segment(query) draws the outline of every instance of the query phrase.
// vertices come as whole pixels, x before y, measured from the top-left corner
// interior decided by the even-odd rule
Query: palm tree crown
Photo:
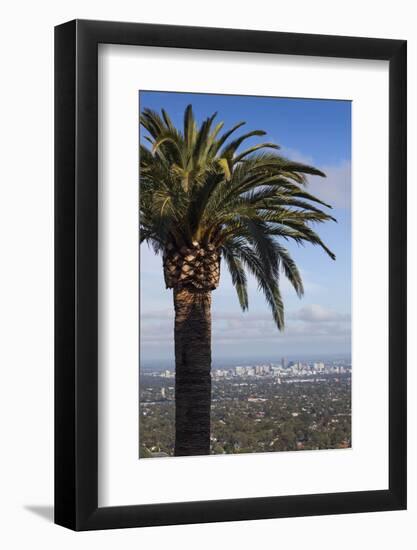
[[[278,154],[279,145],[265,142],[240,150],[244,141],[254,136],[263,136],[265,132],[257,129],[231,138],[245,123],[241,122],[222,133],[223,122],[215,123],[216,112],[198,127],[190,104],[185,110],[183,130],[176,128],[164,110],[159,114],[149,109],[142,111],[140,122],[147,132],[146,139],[151,146],[140,145],[140,239],[149,243],[163,258],[166,287],[177,289],[185,287],[203,291],[212,290],[219,284],[221,260],[227,265],[243,311],[248,308],[247,273],[251,273],[256,279],[271,309],[274,320],[280,331],[284,326],[284,309],[279,286],[280,273],[284,273],[300,297],[303,293],[303,283],[298,269],[283,243],[292,240],[299,244],[307,242],[321,246],[331,258],[336,258],[312,228],[312,224],[334,219],[321,208],[330,206],[306,191],[307,175],[326,176],[321,171],[311,166],[292,161]]]

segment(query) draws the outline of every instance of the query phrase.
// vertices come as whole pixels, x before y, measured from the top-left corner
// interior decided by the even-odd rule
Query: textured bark
[[[205,455],[210,453],[210,421],[211,385],[211,291],[198,291],[191,287],[174,289],[175,323],[175,354],[176,364],[175,387],[176,411],[175,425],[176,429],[175,440],[175,456]]]
[[[168,244],[164,252],[164,257],[163,261],[165,282],[167,288],[188,288],[192,287],[197,290],[202,291],[214,290],[219,285],[220,271],[220,256],[214,245],[209,244],[204,247],[195,241],[190,247],[184,246],[180,248],[171,243]]]

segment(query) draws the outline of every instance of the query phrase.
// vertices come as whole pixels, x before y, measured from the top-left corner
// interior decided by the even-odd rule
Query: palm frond
[[[247,277],[242,263],[240,259],[234,255],[232,251],[228,248],[226,243],[222,249],[223,255],[229,270],[233,284],[236,290],[239,302],[242,310],[245,311],[249,308],[247,288]]]

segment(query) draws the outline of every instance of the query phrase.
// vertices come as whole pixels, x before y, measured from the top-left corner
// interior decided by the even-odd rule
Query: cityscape
[[[259,452],[314,450],[327,449],[345,449],[351,447],[351,381],[352,369],[350,359],[340,358],[328,360],[293,361],[283,358],[278,362],[262,362],[255,364],[240,364],[212,369],[211,435],[210,454],[233,454]],[[174,456],[175,418],[175,374],[173,370],[154,367],[146,370],[142,369],[140,376],[140,442],[139,457],[144,458]]]

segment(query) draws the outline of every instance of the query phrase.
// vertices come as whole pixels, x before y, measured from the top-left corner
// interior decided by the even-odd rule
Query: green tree
[[[242,310],[248,310],[247,272],[255,277],[270,307],[273,318],[279,330],[284,329],[284,308],[279,285],[280,272],[284,273],[300,297],[304,293],[299,269],[282,243],[291,240],[301,245],[306,242],[322,247],[330,257],[334,256],[310,225],[333,219],[322,207],[331,207],[306,191],[306,175],[325,176],[319,169],[286,159],[277,153],[278,145],[268,142],[255,144],[242,151],[240,147],[248,138],[265,135],[265,131],[253,130],[232,139],[233,134],[246,123],[241,122],[223,133],[223,122],[215,123],[215,113],[198,126],[190,104],[185,110],[183,129],[176,128],[165,110],[160,114],[147,108],[141,113],[140,122],[146,132],[145,138],[151,146],[140,145],[140,241],[145,241],[162,257],[166,287],[173,289],[175,316],[176,410],[175,455],[209,454],[210,449],[211,355],[211,293],[219,285],[221,261],[229,269]]]

